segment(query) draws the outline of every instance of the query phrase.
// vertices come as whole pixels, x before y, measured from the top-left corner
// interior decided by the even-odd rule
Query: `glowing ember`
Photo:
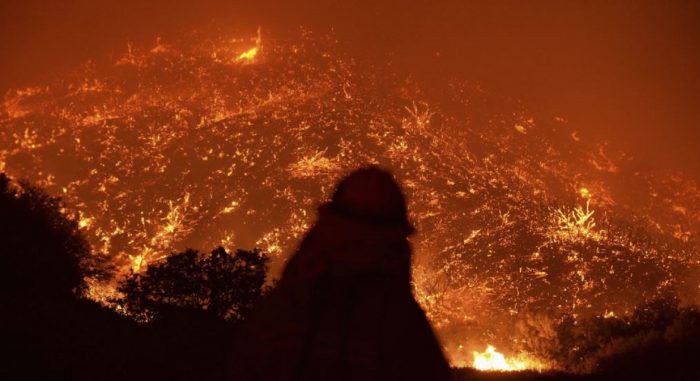
[[[590,199],[592,197],[591,193],[589,189],[585,187],[581,187],[579,190],[579,193],[582,198]]]

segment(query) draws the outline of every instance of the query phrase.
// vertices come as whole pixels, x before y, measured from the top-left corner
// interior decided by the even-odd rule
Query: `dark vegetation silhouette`
[[[243,318],[261,298],[267,267],[267,257],[258,251],[239,251],[233,256],[220,247],[207,256],[191,249],[175,255],[161,264],[154,264],[143,274],[133,274],[120,287],[124,293],[123,308],[135,311],[135,317],[148,317],[148,321],[139,323],[132,317],[125,316],[83,297],[85,276],[100,276],[90,255],[89,246],[81,234],[76,221],[63,214],[61,201],[26,183],[15,184],[0,172],[0,342],[3,354],[0,358],[0,380],[218,380],[223,378],[224,357],[228,352],[237,321]]]
[[[117,301],[129,316],[82,297],[85,277],[107,276],[97,270],[104,267],[92,254],[75,221],[63,213],[61,201],[27,183],[13,183],[0,172],[0,346],[0,380],[58,379],[73,380],[229,380],[225,370],[256,360],[265,365],[259,349],[273,337],[294,327],[294,315],[280,314],[291,310],[277,306],[281,301],[301,308],[315,323],[314,330],[303,332],[306,354],[298,379],[319,379],[310,373],[338,347],[332,324],[360,324],[347,329],[356,346],[340,364],[346,372],[367,357],[357,355],[388,337],[397,355],[393,358],[382,358],[382,366],[410,369],[412,374],[397,379],[440,379],[440,367],[427,377],[414,370],[432,361],[424,353],[436,350],[429,327],[409,295],[409,249],[402,240],[383,240],[407,235],[411,230],[409,225],[391,229],[393,215],[406,213],[399,204],[382,202],[379,222],[366,229],[337,217],[365,220],[368,211],[347,205],[370,203],[381,191],[365,200],[337,195],[343,206],[326,204],[320,208],[320,218],[290,262],[278,287],[265,293],[268,258],[257,250],[229,253],[220,247],[207,254],[188,249],[123,280],[119,288],[124,295]],[[700,312],[697,307],[683,306],[673,297],[664,297],[640,306],[627,316],[576,320],[565,315],[556,327],[555,341],[537,347],[539,353],[557,361],[566,371],[593,372],[586,375],[550,372],[483,373],[468,369],[452,370],[452,378],[458,380],[700,380]],[[376,263],[363,256],[345,256],[360,248],[370,250]],[[420,348],[411,348],[413,334],[420,336],[428,343]],[[375,319],[380,309],[389,312],[388,320]],[[383,327],[369,335],[361,334],[369,327]],[[396,334],[410,329],[415,332],[407,338]],[[361,231],[363,239],[346,240]],[[384,294],[405,296],[382,300]],[[365,314],[352,314],[356,307]],[[325,379],[338,379],[336,372]],[[355,369],[366,369],[366,362]]]
[[[148,379],[189,380],[223,380],[224,363],[234,335],[236,323],[246,317],[262,296],[269,259],[258,250],[248,251],[238,250],[233,256],[220,247],[207,255],[191,249],[172,255],[162,262],[150,265],[144,274],[132,274],[119,288],[125,296],[118,303],[137,319],[149,321],[140,326],[141,359],[150,362]]]
[[[4,174],[0,174],[0,207],[2,211],[2,223],[0,227],[3,254],[2,259],[4,271],[0,281],[3,299],[23,300],[27,298],[64,299],[76,292],[80,292],[84,286],[80,262],[86,260],[90,253],[89,247],[80,235],[77,224],[61,214],[59,200],[49,196],[40,189],[25,183],[13,185]]]
[[[598,373],[607,379],[666,380],[700,380],[700,366],[696,363],[700,352],[700,310],[693,306],[681,306],[675,298],[668,296],[636,307],[629,316],[617,317],[595,317],[587,319],[577,325],[573,324],[573,319],[567,316],[558,327],[557,332],[560,349],[553,355],[559,357],[559,363],[569,365],[569,370]]]
[[[212,318],[232,322],[239,320],[249,313],[261,298],[268,268],[268,258],[259,250],[248,251],[239,250],[232,256],[224,248],[219,247],[207,255],[191,249],[169,256],[165,261],[148,267],[144,274],[134,273],[124,281],[119,289],[125,296],[117,302],[128,310],[130,314],[146,319],[166,320],[175,318],[179,315],[193,311],[209,314]]]
[[[660,380],[687,381],[700,380],[700,366],[696,363],[700,352],[700,310],[693,306],[681,306],[676,298],[669,296],[654,300],[636,307],[627,317],[593,317],[577,321],[570,316],[564,316],[556,327],[556,340],[547,346],[545,351],[540,350],[539,354],[565,366],[561,372],[485,373],[467,369],[457,371],[457,378],[468,380],[530,380],[534,381],[561,380],[600,381],[631,380]]]
[[[126,377],[130,364],[129,339],[134,336],[136,326],[131,320],[93,302],[77,297],[84,289],[83,276],[87,271],[80,264],[86,262],[89,255],[89,247],[79,232],[77,223],[62,214],[60,200],[49,196],[39,189],[28,184],[12,184],[4,174],[0,174],[0,290],[2,310],[0,314],[0,342],[3,347],[0,368],[0,378],[5,380],[26,379],[114,379]]]

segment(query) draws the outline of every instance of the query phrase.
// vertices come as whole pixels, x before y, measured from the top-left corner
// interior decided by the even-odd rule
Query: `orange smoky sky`
[[[360,60],[390,62],[396,69],[425,82],[442,76],[466,78],[479,83],[488,91],[521,100],[531,111],[563,116],[578,130],[597,139],[605,139],[637,156],[644,165],[664,170],[681,170],[699,180],[700,101],[700,2],[686,1],[410,1],[387,1],[383,0],[287,2],[242,1],[213,1],[67,0],[63,1],[5,0],[0,3],[0,90],[41,83],[83,62],[120,53],[128,42],[152,41],[158,36],[165,38],[196,28],[213,26],[238,31],[253,31],[259,26],[279,37],[302,26],[323,32],[332,30],[342,45]]]

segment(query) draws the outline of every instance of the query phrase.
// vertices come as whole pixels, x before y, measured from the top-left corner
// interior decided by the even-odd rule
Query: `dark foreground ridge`
[[[504,372],[483,372],[467,368],[465,369],[453,369],[453,379],[456,381],[594,381],[603,380],[602,376],[568,374],[560,372],[546,372],[526,371]]]

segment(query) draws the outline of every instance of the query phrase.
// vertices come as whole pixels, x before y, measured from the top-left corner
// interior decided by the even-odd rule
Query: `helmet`
[[[376,166],[367,166],[354,171],[339,183],[332,197],[331,206],[338,212],[352,217],[379,223],[407,223],[408,219],[405,199],[399,186],[392,174]]]

